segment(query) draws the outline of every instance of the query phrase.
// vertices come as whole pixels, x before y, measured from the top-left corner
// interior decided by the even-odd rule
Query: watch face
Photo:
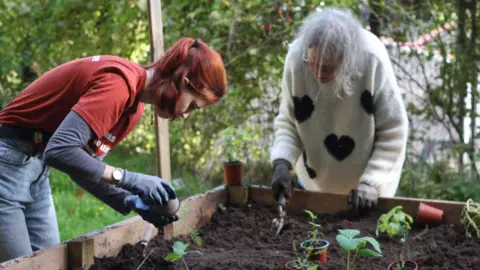
[[[120,180],[122,177],[122,173],[121,171],[116,169],[116,170],[113,171],[113,178],[116,180]]]

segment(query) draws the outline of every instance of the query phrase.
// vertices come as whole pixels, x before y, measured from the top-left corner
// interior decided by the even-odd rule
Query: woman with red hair
[[[188,38],[181,38],[156,62],[145,67],[119,57],[104,55],[82,58],[65,63],[47,72],[32,83],[11,101],[0,113],[0,251],[0,262],[60,243],[58,226],[48,178],[50,166],[67,174],[80,186],[117,211],[127,216],[132,209],[145,220],[160,228],[177,220],[177,216],[158,216],[136,205],[132,205],[127,198],[137,196],[148,206],[163,204],[176,197],[175,191],[169,183],[158,177],[129,171],[104,164],[102,160],[110,149],[122,141],[137,124],[144,112],[144,103],[157,106],[158,116],[167,119],[185,118],[194,110],[217,102],[224,96],[227,86],[226,72],[221,56],[202,42]]]

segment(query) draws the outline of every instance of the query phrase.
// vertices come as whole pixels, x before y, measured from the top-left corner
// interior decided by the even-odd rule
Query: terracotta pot
[[[290,270],[294,270],[295,269],[290,266],[290,264],[289,266],[290,262],[288,262],[285,264],[285,268]]]
[[[405,261],[405,263],[404,265],[406,270],[418,270],[418,264],[414,261],[412,261],[408,260],[410,261]],[[401,262],[397,262],[399,261],[391,263],[388,267],[388,270],[395,270],[395,266],[399,264],[401,265]]]
[[[323,249],[325,251],[321,252],[323,253],[310,255],[308,258],[309,261],[318,261],[324,263],[328,262],[327,261],[328,254],[327,252],[329,244],[329,242],[323,239],[317,239],[315,242],[315,246],[313,249],[313,253],[314,253]],[[307,240],[303,242],[302,241],[301,247],[305,249],[312,243],[312,240]]]
[[[420,203],[419,206],[416,221],[420,223],[428,223],[426,224],[434,223],[438,223],[442,221],[444,211],[440,209],[430,206],[424,203]]]
[[[226,185],[241,185],[242,183],[243,169],[243,164],[240,162],[224,162],[224,180]]]

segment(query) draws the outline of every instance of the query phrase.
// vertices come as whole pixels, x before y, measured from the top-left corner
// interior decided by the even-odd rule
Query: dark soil
[[[285,263],[295,258],[291,247],[294,239],[298,245],[306,238],[311,227],[308,223],[309,219],[307,215],[288,215],[283,231],[277,237],[270,229],[271,220],[277,216],[276,207],[258,205],[254,204],[240,208],[234,207],[229,207],[224,211],[219,210],[213,217],[210,223],[199,230],[203,243],[202,247],[191,244],[190,249],[201,251],[202,255],[194,253],[186,255],[185,261],[189,269],[285,269]],[[464,232],[459,228],[452,225],[441,225],[429,228],[425,233],[422,226],[413,226],[408,243],[409,250],[407,259],[415,260],[419,265],[419,269],[425,270],[432,269],[477,269],[480,264],[480,242],[474,239],[466,239]],[[319,215],[317,222],[321,224],[326,239],[331,243],[328,249],[328,262],[320,265],[319,269],[345,269],[346,257],[340,250],[335,238],[338,233],[337,229],[358,229],[362,232],[359,236],[375,236],[376,221],[379,215],[373,213],[369,218],[353,219],[349,218],[344,214],[333,215]],[[117,257],[101,258],[96,258],[95,264],[90,270],[119,269],[137,269],[143,260],[141,246],[125,245]],[[352,269],[386,269],[402,250],[402,244],[393,240],[379,239],[384,257],[358,257]],[[156,248],[140,269],[187,269],[181,260],[173,263],[169,263],[163,259],[170,251],[174,241],[164,241],[161,234],[149,242],[150,248]],[[182,237],[176,240],[192,242],[189,237]],[[416,238],[420,234],[420,240]]]

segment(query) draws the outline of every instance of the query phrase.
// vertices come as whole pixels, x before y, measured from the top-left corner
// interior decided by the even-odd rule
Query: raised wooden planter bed
[[[141,218],[137,216],[71,240],[60,245],[43,250],[38,251],[33,254],[19,258],[0,264],[0,269],[10,270],[25,269],[87,269],[94,263],[94,257],[98,258],[116,256],[126,244],[136,245],[144,235],[146,224]],[[171,240],[182,235],[186,235],[190,233],[185,224],[192,228],[201,228],[208,224],[218,209],[219,204],[234,206],[242,206],[248,203],[274,206],[276,204],[270,188],[258,186],[221,186],[207,192],[186,198],[180,203],[189,210],[185,216],[180,212],[180,218],[184,224],[175,223],[165,227],[162,235],[165,240]],[[303,191],[296,191],[287,205],[287,213],[293,220],[295,214],[307,209],[317,213],[332,214],[347,210],[348,206],[346,196],[334,194]],[[448,224],[459,225],[461,213],[464,203],[456,202],[394,197],[396,198],[379,198],[378,212],[383,213],[398,205],[402,205],[405,212],[415,216],[420,202],[425,202],[440,209],[444,210],[444,223]],[[270,223],[257,225],[260,227],[269,227]],[[157,236],[157,231],[153,230],[152,237]]]

